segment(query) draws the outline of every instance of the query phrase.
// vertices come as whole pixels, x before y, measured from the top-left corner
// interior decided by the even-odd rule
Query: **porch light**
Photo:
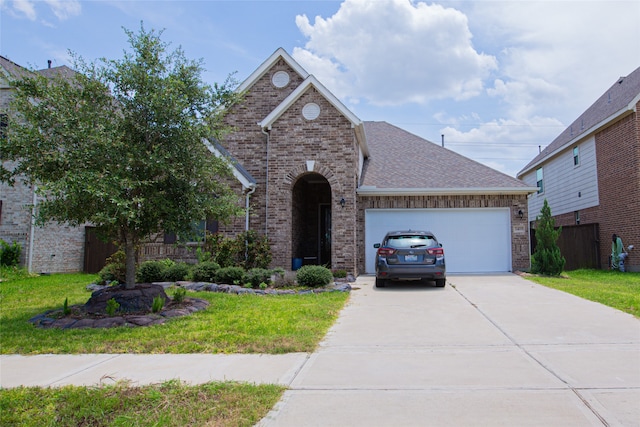
[[[518,212],[518,217],[521,219],[523,219],[524,213],[521,209]]]
[[[340,202],[339,202],[342,208],[344,208],[346,203],[345,199],[343,198],[345,197],[341,198]]]

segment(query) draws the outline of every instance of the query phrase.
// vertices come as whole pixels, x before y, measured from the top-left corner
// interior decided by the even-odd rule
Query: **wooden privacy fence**
[[[563,226],[562,231],[557,242],[561,252],[566,261],[564,270],[568,271],[585,268],[588,269],[601,269],[600,254],[599,229],[599,223],[591,224],[568,226]],[[530,232],[531,250],[533,255],[536,246],[535,229],[531,228]]]
[[[106,243],[98,238],[95,232],[95,228],[87,226],[85,229],[84,265],[84,272],[93,274],[99,272],[105,265],[107,258],[117,251],[117,246],[112,243]]]

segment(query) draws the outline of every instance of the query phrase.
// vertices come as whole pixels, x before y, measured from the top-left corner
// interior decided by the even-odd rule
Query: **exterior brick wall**
[[[600,202],[599,211],[600,234],[602,266],[608,265],[608,257],[611,251],[611,236],[614,232],[619,235],[626,246],[633,244],[637,249],[631,252],[627,264],[630,270],[640,271],[640,124],[637,113],[634,112],[609,126],[596,134],[596,152],[598,163],[598,186]],[[640,101],[636,106],[636,111],[640,108]]]
[[[84,256],[84,239],[85,231],[84,227],[70,227],[64,224],[48,223],[43,226],[32,226],[33,188],[18,178],[14,186],[10,186],[0,183],[0,201],[2,201],[2,212],[0,218],[0,239],[10,243],[16,242],[21,245],[22,249],[20,262],[22,266],[28,267],[28,258],[30,251],[32,255],[31,266],[31,271],[39,273],[68,272],[82,271]],[[7,111],[11,97],[12,91],[3,87],[0,91],[0,112]],[[30,248],[30,236],[33,232],[33,249]],[[5,163],[5,167],[11,167],[10,163]]]
[[[474,208],[510,208],[511,216],[511,239],[512,271],[530,269],[530,251],[527,212],[527,196],[503,195],[452,195],[450,196],[383,196],[367,197],[359,196],[358,201],[358,233],[359,239],[358,244],[360,248],[365,248],[365,209],[392,209],[396,208],[408,209],[429,208],[433,209]],[[359,251],[358,265],[359,271],[365,271],[364,251]],[[520,218],[518,213],[522,209],[524,216]]]
[[[301,255],[293,244],[295,233],[300,233],[302,224],[293,224],[294,208],[293,191],[300,178],[311,173],[319,174],[326,180],[330,190],[329,202],[332,212],[332,267],[355,272],[356,235],[355,204],[356,174],[358,161],[355,135],[350,122],[343,116],[312,87],[275,122],[267,137],[257,124],[276,108],[303,80],[281,59],[249,89],[242,104],[231,110],[225,119],[234,130],[221,142],[257,181],[256,191],[251,197],[250,228],[269,237],[273,255],[273,266],[291,268],[291,259]],[[309,121],[302,116],[302,107],[311,101],[320,106],[320,115],[317,119]],[[285,71],[292,77],[290,82],[285,88],[276,88],[271,82],[272,75],[281,70]],[[221,231],[232,234],[244,229],[244,222],[235,221],[231,226],[221,227]],[[312,171],[307,169],[308,160],[315,161]],[[344,197],[347,202],[343,209],[338,202]]]

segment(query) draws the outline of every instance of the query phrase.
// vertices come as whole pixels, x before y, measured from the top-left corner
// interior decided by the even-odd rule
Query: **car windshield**
[[[386,246],[388,247],[400,249],[401,248],[408,248],[429,247],[437,245],[435,238],[433,236],[423,235],[399,235],[397,236],[390,236],[387,241]]]

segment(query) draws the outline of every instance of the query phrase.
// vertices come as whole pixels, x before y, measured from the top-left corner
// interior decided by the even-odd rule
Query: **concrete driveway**
[[[424,285],[392,285],[383,289],[374,288],[373,277],[359,277],[349,303],[317,352],[313,353],[294,376],[284,397],[259,425],[264,426],[563,426],[640,426],[640,320],[622,312],[535,284],[512,274],[476,276],[457,275],[449,277],[445,289]]]

